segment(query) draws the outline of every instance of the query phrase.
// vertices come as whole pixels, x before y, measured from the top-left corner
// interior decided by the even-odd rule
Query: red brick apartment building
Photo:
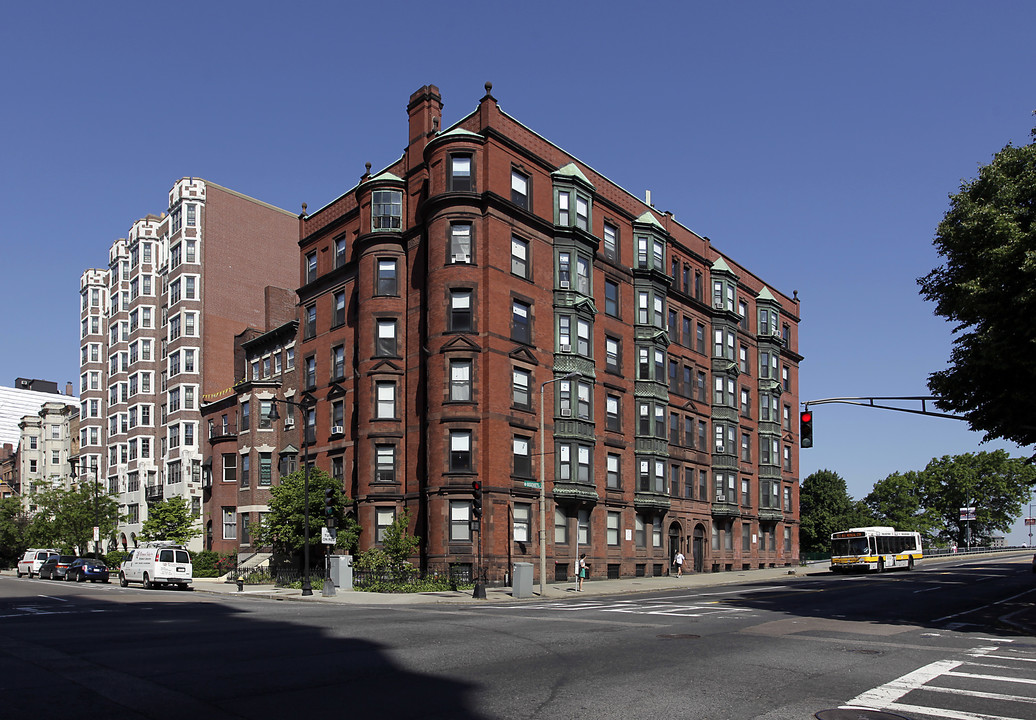
[[[299,221],[301,266],[298,354],[300,390],[316,396],[318,405],[305,422],[312,458],[340,478],[357,505],[364,549],[379,541],[384,527],[405,508],[411,511],[424,565],[478,565],[479,544],[490,583],[506,581],[513,563],[538,559],[538,482],[546,481],[548,582],[571,577],[577,556],[586,551],[594,577],[653,576],[668,572],[676,552],[683,551],[691,571],[706,572],[791,564],[798,558],[798,337],[799,301],[778,292],[702,238],[501,111],[487,83],[486,93],[474,111],[447,129],[440,128],[443,103],[436,86],[424,86],[410,97],[408,142],[402,158],[378,173],[366,172],[355,187]],[[475,480],[485,489],[481,525],[471,515]]]

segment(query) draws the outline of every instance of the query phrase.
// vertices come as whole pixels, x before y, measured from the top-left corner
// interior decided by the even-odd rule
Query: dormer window
[[[372,194],[372,230],[396,230],[401,229],[402,208],[402,192],[398,190],[375,190]]]

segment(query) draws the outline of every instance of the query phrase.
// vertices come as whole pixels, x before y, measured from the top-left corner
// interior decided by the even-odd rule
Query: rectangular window
[[[516,299],[512,303],[512,316],[511,339],[518,342],[531,343],[531,305]]]
[[[234,453],[224,453],[222,456],[222,482],[237,482],[237,467],[238,455]]]
[[[237,522],[236,507],[222,507],[223,521],[223,539],[236,539],[237,533]]]
[[[377,404],[375,416],[376,419],[394,419],[397,417],[395,403],[396,384],[393,382],[376,382],[376,400]]]
[[[396,463],[395,456],[396,445],[388,444],[379,444],[375,446],[376,463],[375,474],[375,482],[395,482],[395,467]]]
[[[316,320],[317,314],[315,305],[310,305],[305,308],[304,339],[313,339],[316,335]]]
[[[606,258],[613,260],[618,260],[618,228],[605,221],[603,229],[603,251]]]
[[[472,262],[472,247],[471,243],[472,227],[470,223],[455,223],[451,225],[450,248],[450,262],[461,264]]]
[[[250,488],[250,456],[247,454],[242,454],[240,461],[240,466],[241,470],[240,475],[240,488]]]
[[[515,476],[528,478],[532,476],[532,464],[530,448],[530,438],[521,436],[513,436],[513,471]]]
[[[456,332],[468,332],[472,330],[472,290],[463,289],[450,291],[450,330]]]
[[[620,512],[614,511],[608,511],[606,519],[606,541],[609,546],[618,546],[620,543]]]
[[[617,454],[609,453],[606,459],[606,484],[608,488],[616,489],[621,488],[620,461],[621,457]]]
[[[347,255],[348,249],[347,238],[343,238],[334,239],[335,255],[335,268],[339,268],[344,266],[348,259]]]
[[[527,279],[529,278],[529,244],[526,240],[513,236],[511,237],[511,272],[516,276]]]
[[[470,402],[472,398],[472,361],[467,359],[462,360],[451,360],[449,368],[450,372],[450,393],[449,400],[455,402]]]
[[[568,518],[564,511],[556,506],[554,514],[554,532],[556,544],[568,544]]]
[[[394,259],[379,259],[377,266],[376,291],[378,295],[387,296],[398,295],[397,282],[397,261]]]
[[[609,394],[606,399],[606,428],[611,431],[617,432],[621,432],[620,411],[620,397]]]
[[[617,282],[606,279],[604,283],[605,293],[605,313],[610,316],[615,317],[619,317],[619,286]]]
[[[317,277],[317,254],[315,251],[305,254],[306,268],[305,283],[307,284],[315,281]]]
[[[332,348],[331,353],[331,377],[333,381],[338,381],[344,379],[345,375],[345,351],[344,346],[340,345]]]
[[[245,431],[250,430],[251,425],[250,422],[250,401],[245,400],[240,403],[240,415],[241,419],[240,424],[240,430]],[[171,392],[170,396],[172,396]]]
[[[472,157],[469,155],[453,155],[450,159],[450,190],[457,192],[470,192],[474,190],[472,178]]]
[[[526,503],[515,503],[513,509],[513,540],[516,542],[530,542],[531,536],[531,505]]]
[[[512,169],[511,176],[511,201],[515,204],[522,208],[529,209],[528,183],[529,177],[517,170]]]
[[[456,431],[450,431],[449,437],[450,441],[450,447],[449,470],[452,472],[470,472],[472,468],[471,431],[465,430],[458,430]]]
[[[315,356],[307,356],[304,361],[304,382],[306,389],[312,389],[316,387],[316,363]]]
[[[346,296],[344,290],[333,294],[333,326],[336,327],[343,325],[346,320]]]
[[[272,485],[272,454],[268,452],[260,452],[259,455],[260,464],[259,469],[259,476],[258,480],[259,486],[267,487]]]
[[[394,357],[398,355],[397,346],[397,323],[395,319],[377,319],[377,338],[375,351],[375,355],[379,357]]]
[[[372,230],[396,230],[401,229],[402,206],[402,192],[397,190],[377,190],[372,193]]]
[[[450,501],[450,523],[449,538],[451,542],[465,542],[471,540],[471,502],[466,500]]]
[[[512,374],[512,401],[515,407],[527,409],[531,409],[531,396],[530,391],[531,373],[524,369],[518,368],[514,368]]]
[[[606,353],[606,369],[612,372],[621,372],[621,368],[620,359],[621,355],[620,350],[620,342],[617,338],[606,337],[605,345]]]

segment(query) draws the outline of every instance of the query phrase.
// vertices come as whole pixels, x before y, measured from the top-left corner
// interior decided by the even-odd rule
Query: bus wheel
[[[883,573],[885,567],[883,558],[879,558],[877,566],[877,572],[879,573]]]
[[[907,568],[908,572],[914,569],[914,560],[911,556],[908,560]]]

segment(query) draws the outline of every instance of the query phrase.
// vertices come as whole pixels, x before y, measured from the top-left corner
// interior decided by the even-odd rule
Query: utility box
[[[514,566],[512,581],[512,596],[515,598],[525,598],[533,596],[533,564],[525,562],[516,562]]]
[[[330,577],[332,582],[336,588],[349,591],[353,590],[352,555],[330,555]]]

